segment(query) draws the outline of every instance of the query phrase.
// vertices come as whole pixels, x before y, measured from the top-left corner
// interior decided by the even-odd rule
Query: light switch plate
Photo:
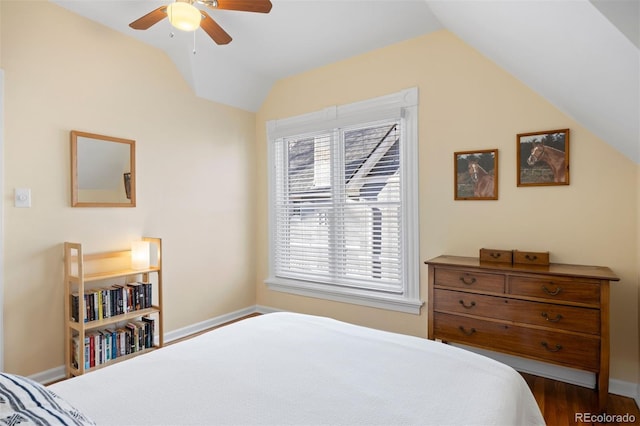
[[[31,207],[31,192],[29,188],[15,188],[15,207],[22,208],[27,208]]]

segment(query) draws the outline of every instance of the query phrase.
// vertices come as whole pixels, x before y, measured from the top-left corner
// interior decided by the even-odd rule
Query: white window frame
[[[329,107],[319,111],[294,117],[267,122],[269,207],[269,275],[265,282],[271,290],[415,314],[419,314],[424,301],[420,300],[419,259],[418,182],[418,88],[410,88],[393,94],[345,105]],[[403,288],[400,293],[388,293],[366,289],[335,286],[327,284],[275,276],[275,258],[274,254],[276,237],[274,145],[279,138],[336,128],[341,128],[374,121],[399,118],[402,122],[400,163],[403,176],[402,195],[402,260]]]

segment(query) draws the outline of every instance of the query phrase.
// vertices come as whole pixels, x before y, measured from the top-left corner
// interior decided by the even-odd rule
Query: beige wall
[[[638,165],[614,150],[583,127],[450,33],[441,31],[285,79],[275,85],[258,114],[256,150],[260,159],[266,158],[266,121],[302,114],[329,106],[363,100],[417,85],[420,92],[419,133],[420,203],[420,254],[423,261],[443,253],[475,256],[480,247],[550,251],[553,262],[607,265],[621,277],[621,282],[613,284],[611,298],[612,378],[632,382],[638,381],[638,271]],[[277,308],[329,316],[365,325],[422,336],[426,336],[426,316],[396,313],[268,291],[263,282],[267,275],[267,207],[266,164],[265,160],[258,162],[258,207],[257,300],[259,304]],[[571,128],[571,185],[551,187],[516,187],[516,133]],[[453,151],[499,148],[499,201],[453,201]],[[427,268],[421,265],[421,295],[426,295]]]
[[[174,330],[255,304],[252,237],[253,207],[255,115],[196,98],[166,54],[47,2],[1,1],[0,68],[5,69],[4,227],[5,269],[4,278],[5,370],[21,374],[34,374],[63,365],[63,320],[62,241],[84,242],[87,252],[129,248],[130,241],[144,235],[164,238],[165,331]],[[70,208],[70,152],[69,131],[73,129],[137,140],[138,204],[136,208]],[[32,188],[33,207],[27,209],[14,208],[12,198],[15,187]]]

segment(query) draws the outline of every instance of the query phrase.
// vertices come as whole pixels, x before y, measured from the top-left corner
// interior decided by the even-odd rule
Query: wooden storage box
[[[549,265],[549,252],[537,252],[525,251],[513,250],[513,263],[516,264],[544,265]]]
[[[494,262],[505,263],[512,264],[513,260],[512,250],[501,250],[495,249],[481,248],[479,257],[481,262]]]

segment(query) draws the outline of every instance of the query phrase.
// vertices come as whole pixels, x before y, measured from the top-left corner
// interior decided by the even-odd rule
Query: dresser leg
[[[597,372],[596,377],[597,382],[598,402],[598,408],[600,412],[605,412],[607,408],[608,400],[608,376]]]

